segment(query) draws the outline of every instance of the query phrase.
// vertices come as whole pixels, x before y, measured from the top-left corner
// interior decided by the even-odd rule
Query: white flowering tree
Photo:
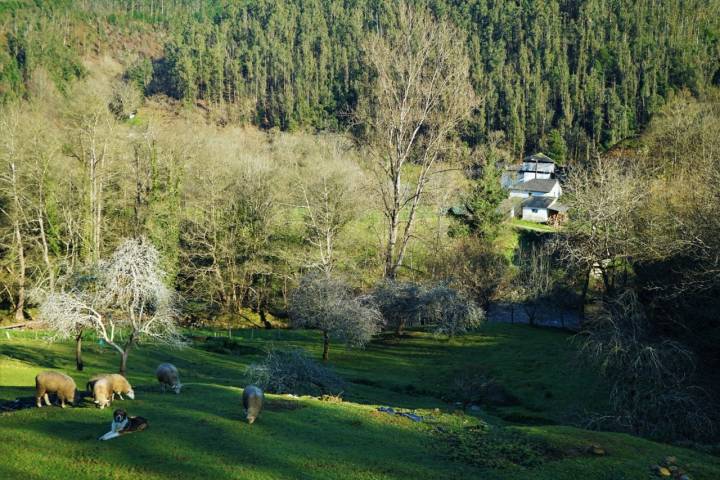
[[[177,314],[175,306],[175,292],[166,286],[163,280],[164,275],[159,265],[160,259],[156,248],[145,239],[130,239],[122,243],[109,260],[100,264],[97,282],[92,290],[75,289],[70,291],[48,293],[41,305],[41,315],[55,333],[55,337],[59,339],[72,337],[73,333],[83,329],[91,329],[110,346],[117,350],[121,357],[119,373],[126,376],[128,355],[143,337],[179,346],[182,342],[177,326]]]

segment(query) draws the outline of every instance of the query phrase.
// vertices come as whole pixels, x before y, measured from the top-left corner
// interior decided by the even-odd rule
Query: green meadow
[[[96,439],[109,430],[112,410],[95,408],[89,397],[74,408],[31,408],[0,413],[0,478],[16,479],[53,478],[123,479],[206,478],[268,479],[294,478],[331,479],[433,479],[437,478],[530,479],[652,479],[651,466],[672,455],[692,479],[720,479],[720,459],[692,450],[653,442],[625,434],[585,430],[575,426],[587,411],[603,411],[607,390],[592,372],[578,363],[570,334],[516,325],[487,325],[480,332],[449,340],[414,331],[404,338],[380,337],[365,350],[347,350],[336,345],[331,350],[329,365],[348,382],[343,402],[269,394],[259,420],[251,426],[244,422],[241,401],[246,365],[261,360],[268,345],[300,347],[319,357],[320,337],[316,332],[280,330],[193,331],[189,346],[178,351],[146,343],[130,354],[129,379],[136,389],[136,400],[116,400],[113,405],[149,419],[149,430],[105,442]],[[41,332],[14,332],[0,338],[0,403],[34,395],[34,376],[45,369],[69,373],[81,389],[94,373],[117,371],[117,354],[89,338],[85,348],[85,372],[75,372],[72,343],[48,343]],[[476,371],[502,386],[513,401],[463,411],[453,402],[454,382],[463,371]],[[166,360],[178,366],[185,387],[180,395],[162,393],[154,377],[154,368]],[[423,416],[422,423],[377,411],[378,406],[389,406]],[[606,454],[600,456],[587,452],[592,445],[600,446]]]

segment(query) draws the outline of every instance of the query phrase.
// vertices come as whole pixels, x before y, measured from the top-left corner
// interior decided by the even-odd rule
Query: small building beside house
[[[557,198],[537,196],[539,197],[530,197],[523,201],[521,219],[541,223],[551,223],[556,224],[561,222],[568,207],[558,202]]]

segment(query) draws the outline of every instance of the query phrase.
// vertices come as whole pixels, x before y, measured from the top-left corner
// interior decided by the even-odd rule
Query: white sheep
[[[51,404],[49,400],[48,393],[55,393],[60,401],[62,408],[65,408],[65,402],[75,403],[76,384],[72,378],[62,373],[54,372],[42,372],[35,377],[36,391],[36,404],[39,409],[42,405],[41,399],[44,398],[46,405],[50,406]]]
[[[181,383],[179,379],[179,374],[177,368],[173,365],[169,363],[164,363],[159,365],[156,371],[156,376],[161,386],[162,391],[165,392],[167,385],[177,394],[179,394],[183,385]]]
[[[246,418],[249,424],[253,423],[259,415],[262,409],[264,399],[264,395],[262,391],[258,386],[250,385],[243,390],[243,395],[242,400],[246,415]]]

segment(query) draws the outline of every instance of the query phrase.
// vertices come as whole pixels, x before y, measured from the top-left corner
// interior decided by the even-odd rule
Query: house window
[[[532,211],[532,213],[538,213],[538,209],[533,208]]]

